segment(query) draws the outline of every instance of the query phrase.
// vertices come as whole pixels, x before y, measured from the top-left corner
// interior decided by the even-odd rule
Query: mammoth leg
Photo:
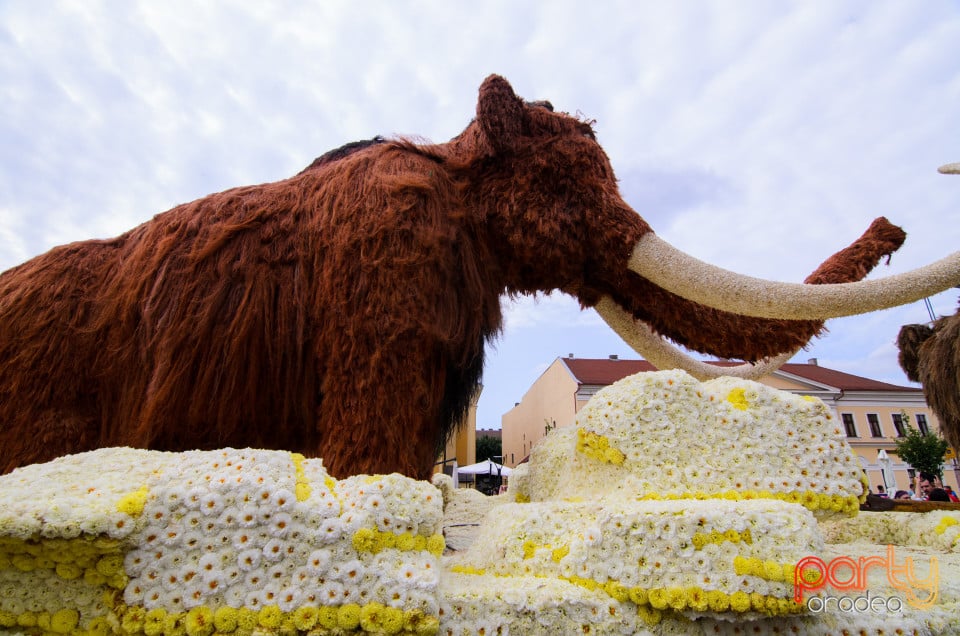
[[[353,356],[332,357],[328,359],[345,361],[337,373],[329,374],[323,384],[318,416],[320,440],[319,453],[328,472],[338,478],[359,474],[386,474],[397,472],[416,478],[429,479],[437,453],[438,441],[443,437],[442,404],[446,371],[423,341],[412,337],[399,339],[386,338],[387,342],[365,356],[355,351]]]
[[[5,474],[18,467],[36,463],[43,463],[64,455],[93,450],[99,446],[97,433],[98,425],[96,418],[67,413],[57,410],[47,410],[37,415],[31,422],[28,430],[14,426],[0,426],[0,474]]]

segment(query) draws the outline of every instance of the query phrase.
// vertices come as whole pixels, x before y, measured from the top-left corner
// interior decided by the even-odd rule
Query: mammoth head
[[[920,382],[919,367],[922,346],[934,333],[934,329],[927,325],[919,324],[901,326],[896,343],[899,351],[898,356],[898,362],[910,381]]]
[[[507,293],[528,293],[558,289],[577,297],[583,306],[594,307],[625,341],[659,368],[680,367],[703,379],[721,374],[759,377],[776,369],[823,329],[823,320],[877,310],[915,301],[960,283],[960,252],[917,270],[879,280],[860,281],[881,259],[899,248],[906,235],[881,217],[854,244],[829,258],[801,284],[766,281],[720,269],[682,253],[657,237],[651,228],[621,197],[612,168],[589,123],[556,111],[546,102],[523,102],[503,77],[489,76],[480,87],[476,118],[462,134],[446,145],[445,157],[459,172],[471,209],[482,210]],[[717,367],[694,361],[665,340],[711,355],[747,361],[739,367]]]

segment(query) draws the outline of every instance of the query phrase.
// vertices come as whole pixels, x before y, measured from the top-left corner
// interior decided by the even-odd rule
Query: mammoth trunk
[[[595,304],[604,292],[637,320],[647,324],[654,332],[670,339],[686,348],[722,358],[756,361],[799,349],[823,330],[823,320],[793,320],[750,317],[709,307],[681,297],[630,271],[621,288],[597,290],[597,299],[580,297],[585,304]],[[828,258],[804,282],[808,284],[834,284],[860,280],[878,264],[883,257],[888,257],[902,245],[906,233],[883,218],[876,219],[864,234],[848,247]],[[714,282],[708,278],[702,278],[699,285],[710,287]]]

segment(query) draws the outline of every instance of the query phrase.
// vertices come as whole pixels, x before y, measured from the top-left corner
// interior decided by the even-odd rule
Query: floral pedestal
[[[437,633],[438,625],[437,587],[444,542],[441,534],[442,496],[433,485],[396,475],[355,477],[340,481],[330,478],[319,460],[305,460],[296,454],[246,449],[176,454],[108,448],[22,469],[0,478],[0,631],[46,633],[207,635],[212,633],[303,632]]]
[[[956,598],[921,611],[901,606],[893,615],[861,614],[804,603],[810,595],[833,591],[811,585],[805,597],[795,598],[797,566],[810,556],[825,561],[849,558],[824,543],[818,520],[828,524],[856,514],[865,492],[862,470],[827,407],[819,400],[802,398],[752,382],[728,378],[701,383],[682,372],[640,373],[598,392],[578,416],[576,426],[552,432],[512,476],[508,502],[490,511],[470,549],[448,558],[441,587],[441,628],[448,633],[473,633],[471,625],[482,625],[484,633],[800,633],[930,633],[934,627],[949,625],[950,612],[957,609]],[[897,592],[870,571],[868,580],[872,594]],[[866,554],[886,555],[885,546],[852,547],[853,563]],[[818,571],[801,567],[801,575],[812,579]]]
[[[863,490],[860,469],[825,406],[750,382],[725,379],[701,384],[680,372],[635,375],[597,394],[572,428],[553,432],[512,479],[510,494],[483,500],[495,503],[475,536],[444,556],[443,527],[458,525],[451,516],[468,499],[441,476],[436,485],[392,475],[331,479],[319,461],[284,452],[245,449],[179,453],[108,449],[61,458],[0,477],[0,634],[124,634],[209,636],[213,634],[715,634],[960,633],[960,513],[855,515]],[[876,563],[886,554],[890,563],[912,559],[914,578],[937,582],[934,603],[879,613],[854,613],[838,608],[818,610],[794,597],[797,567],[806,557]],[[888,599],[904,593],[880,566],[864,572],[863,589]],[[897,543],[896,560],[881,543]]]

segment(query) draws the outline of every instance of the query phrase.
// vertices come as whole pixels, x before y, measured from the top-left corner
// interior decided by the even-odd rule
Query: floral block
[[[293,632],[436,633],[439,623],[437,588],[444,541],[441,534],[442,498],[434,485],[395,474],[334,480],[319,461],[280,451],[226,449],[206,452],[166,453],[126,449],[103,449],[20,469],[0,478],[0,631],[47,633],[206,635],[216,633]]]
[[[706,615],[736,614],[742,618],[796,614],[803,608],[793,600],[795,564],[806,555],[822,552],[823,544],[814,515],[801,506],[773,500],[737,501],[606,501],[590,502],[552,502],[509,504],[495,509],[486,520],[479,539],[465,555],[452,559],[451,572],[499,578],[501,588],[508,588],[524,577],[557,580],[569,584],[568,597],[577,597],[583,589],[607,595],[609,602],[620,603],[618,614],[637,615],[656,624],[665,614]]]
[[[599,625],[614,622],[600,633],[631,633],[648,629],[689,631],[692,622],[712,628],[749,619],[762,632],[772,619],[800,626],[808,622],[804,606],[794,599],[796,564],[808,555],[821,553],[825,547],[816,519],[856,513],[866,492],[860,465],[826,406],[818,399],[805,399],[747,380],[724,378],[702,383],[680,370],[630,376],[598,392],[580,412],[574,427],[554,431],[532,451],[530,462],[513,471],[509,492],[516,502],[494,509],[485,519],[476,542],[465,554],[452,556],[445,571],[462,578],[458,588],[442,584],[441,627],[444,633],[457,634],[457,624],[482,597],[487,603],[482,619],[498,630],[529,627],[529,608],[558,604],[569,609],[549,619],[538,614],[542,633],[589,633]]]
[[[801,397],[747,380],[725,377],[701,383],[681,370],[636,374],[600,390],[578,414],[575,427],[555,430],[533,450],[530,462],[513,473],[510,488],[518,501],[585,500],[614,497],[645,500],[772,499],[801,504],[822,518],[839,513],[855,515],[867,491],[863,471],[830,410],[820,399]]]

